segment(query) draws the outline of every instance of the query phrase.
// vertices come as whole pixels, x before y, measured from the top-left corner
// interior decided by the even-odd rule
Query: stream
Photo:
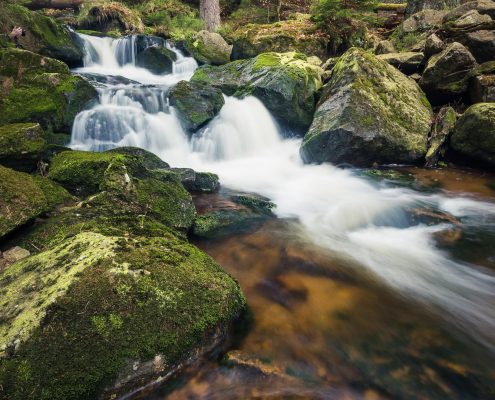
[[[173,166],[217,173],[224,188],[261,194],[274,201],[277,218],[267,222],[256,230],[235,234],[217,241],[197,241],[197,245],[211,255],[240,282],[252,311],[252,323],[245,336],[223,360],[211,362],[178,378],[174,383],[143,393],[135,398],[160,399],[165,397],[181,399],[294,398],[353,399],[425,398],[495,399],[495,191],[487,186],[495,177],[471,171],[451,170],[428,170],[396,166],[391,174],[374,176],[370,171],[329,165],[304,165],[299,156],[300,138],[287,138],[259,99],[225,97],[225,104],[217,117],[189,139],[172,107],[168,105],[167,92],[177,81],[190,79],[198,64],[167,43],[177,56],[172,75],[156,75],[135,65],[135,37],[115,39],[80,35],[87,49],[83,67],[73,71],[90,79],[100,92],[99,104],[75,117],[70,148],[99,151],[118,146],[138,146],[153,152]],[[211,201],[214,209],[214,196],[198,201]]]

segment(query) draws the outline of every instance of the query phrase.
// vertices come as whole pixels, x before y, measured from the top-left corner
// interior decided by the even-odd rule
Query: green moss
[[[222,330],[245,308],[245,300],[236,281],[225,274],[213,260],[193,246],[169,237],[127,240],[106,238],[91,233],[90,237],[107,244],[105,251],[93,250],[100,256],[87,261],[78,276],[55,302],[43,319],[43,324],[32,330],[30,335],[17,349],[15,358],[0,360],[0,374],[5,392],[10,399],[46,399],[55,400],[98,398],[104,387],[112,383],[119,373],[133,374],[132,368],[126,372],[127,366],[137,362],[152,361],[158,354],[164,369],[153,372],[158,375],[176,363],[187,358],[195,348],[206,341],[209,333],[219,326]],[[50,264],[52,274],[67,263],[61,252]],[[63,247],[63,251],[76,251],[71,246],[89,234],[80,234]],[[48,292],[58,284],[57,279],[43,289]],[[85,248],[78,248],[77,253],[86,254]],[[17,287],[17,278],[10,283],[11,287]],[[46,257],[49,253],[42,253],[37,258]],[[14,318],[25,318],[22,312]],[[17,264],[15,270],[27,264]],[[71,264],[71,272],[77,265]]]
[[[50,211],[61,205],[74,201],[74,197],[69,194],[66,189],[47,178],[37,175],[32,177],[32,178],[41,189],[45,197],[47,202],[47,206],[46,210]]]
[[[19,226],[25,223],[45,211],[47,206],[47,201],[42,191],[29,175],[0,166],[0,238]]]
[[[45,135],[39,124],[35,123],[20,123],[0,126],[0,164],[16,169],[29,172],[35,169],[37,161],[41,158],[46,142]]]

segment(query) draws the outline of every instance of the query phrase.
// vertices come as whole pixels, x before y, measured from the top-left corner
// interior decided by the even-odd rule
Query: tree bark
[[[200,18],[205,21],[207,30],[213,32],[217,30],[220,26],[220,9],[219,0],[200,0]]]
[[[31,0],[30,2],[24,5],[28,8],[32,10],[37,10],[45,8],[59,9],[76,8],[80,6],[85,0]]]

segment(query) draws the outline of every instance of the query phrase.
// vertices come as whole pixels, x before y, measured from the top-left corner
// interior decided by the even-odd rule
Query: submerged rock
[[[478,103],[468,108],[456,123],[454,131],[451,138],[451,147],[458,152],[470,157],[475,160],[493,165],[495,165],[495,103]]]
[[[460,43],[454,42],[448,46],[442,52],[431,57],[428,61],[421,79],[419,83],[423,90],[428,94],[429,98],[436,102],[443,102],[444,100],[454,98],[462,95],[466,92],[468,85],[466,78],[471,70],[476,66],[476,61],[469,51]]]
[[[217,88],[206,85],[202,83],[194,82],[180,81],[177,85],[172,88],[169,93],[170,105],[177,109],[180,117],[185,129],[192,133],[215,117],[220,111],[225,102],[221,90]]]
[[[384,163],[408,163],[416,161],[426,153],[427,136],[430,130],[432,115],[430,104],[417,84],[390,65],[364,50],[353,48],[343,55],[333,70],[331,80],[324,87],[312,124],[304,138],[301,149],[301,155],[306,162],[314,162],[351,163],[357,165],[369,165],[375,162]]]
[[[39,215],[47,209],[47,202],[43,192],[30,175],[21,172],[17,172],[7,168],[0,166],[0,239],[13,230]]]
[[[97,97],[95,89],[81,77],[71,75],[67,65],[60,61],[39,55],[28,51],[17,49],[0,49],[0,83],[3,88],[3,94],[0,100],[0,125],[19,122],[37,122],[48,132],[70,132],[75,116]]]
[[[192,39],[186,42],[186,48],[188,51],[195,59],[204,64],[218,65],[222,65],[230,62],[230,58],[232,50],[232,45],[229,45],[221,35],[217,33],[204,30],[197,33]]]
[[[219,67],[205,66],[197,70],[192,78],[191,82],[200,82],[220,88],[224,93],[238,97],[253,95],[261,100],[279,122],[284,125],[299,130],[305,129],[310,125],[315,107],[316,93],[322,84],[321,79],[322,69],[309,62],[307,57],[302,54],[294,53],[264,53],[252,59],[235,61]]]
[[[76,37],[69,29],[53,19],[36,12],[33,12],[24,7],[14,4],[0,4],[0,33],[9,34],[13,26],[19,26],[25,29],[25,35],[19,38],[20,45],[25,49],[46,56],[61,60],[72,66],[78,66],[82,65],[83,53],[83,48],[78,42]]]
[[[44,132],[38,123],[19,123],[0,126],[0,164],[18,170],[26,172],[31,172],[36,169],[37,163],[42,157],[46,143],[46,137]]]

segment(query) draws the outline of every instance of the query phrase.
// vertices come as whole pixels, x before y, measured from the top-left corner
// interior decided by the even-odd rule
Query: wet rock
[[[218,65],[222,65],[230,62],[230,58],[232,50],[232,45],[229,45],[221,35],[217,33],[204,30],[197,33],[191,40],[186,41],[186,48],[188,51],[195,59],[204,64]]]
[[[406,74],[412,74],[418,71],[424,59],[424,54],[420,52],[402,52],[400,53],[391,53],[378,55],[377,57],[382,60],[397,68],[401,71]]]
[[[495,165],[495,103],[478,103],[468,108],[457,122],[451,140],[451,147],[458,152],[470,157],[475,160],[489,164]]]
[[[167,74],[172,73],[173,63],[176,59],[176,54],[172,51],[166,48],[161,48],[157,46],[153,46],[147,48],[141,52],[138,53],[136,57],[136,65],[147,69],[151,72],[155,74]]]
[[[72,67],[82,65],[83,53],[83,48],[79,43],[74,34],[65,26],[61,24],[54,19],[37,12],[33,12],[17,4],[5,4],[9,2],[2,1],[0,5],[0,33],[9,34],[14,25],[23,27],[26,31],[25,35],[19,38],[19,44],[25,49],[49,57],[55,58],[63,61]]]
[[[41,159],[46,143],[46,137],[44,132],[40,125],[36,123],[19,123],[0,126],[0,164],[20,171],[31,172],[37,168],[37,162]]]
[[[432,56],[441,52],[445,47],[445,45],[443,41],[435,34],[432,34],[427,37],[425,44],[425,54],[426,58],[430,58]]]
[[[316,93],[322,84],[321,79],[322,69],[309,62],[307,57],[302,54],[294,53],[264,53],[253,59],[235,61],[219,67],[205,66],[197,70],[192,78],[191,82],[200,82],[220,88],[225,94],[240,97],[253,95],[261,100],[279,122],[295,130],[304,130],[310,125],[315,107]]]
[[[433,56],[429,59],[419,83],[421,87],[434,102],[441,102],[447,99],[455,98],[464,94],[467,90],[468,83],[466,78],[471,70],[476,66],[476,61],[468,49],[459,43],[454,42],[440,53]]]
[[[327,58],[327,40],[318,31],[314,23],[310,20],[309,15],[298,14],[296,19],[281,21],[271,24],[249,24],[243,27],[238,28],[228,37],[229,41],[233,43],[232,56],[232,60],[251,58],[267,52],[289,52],[293,51],[305,54],[308,56],[315,55],[323,59]]]
[[[469,96],[472,103],[487,102],[495,102],[495,61],[482,64],[476,68],[470,73],[469,86]]]
[[[38,122],[47,132],[70,132],[75,116],[97,98],[97,94],[94,88],[81,77],[71,75],[67,65],[60,61],[19,49],[0,49],[0,83],[3,88],[3,94],[0,100],[0,125],[21,122]]]
[[[39,215],[46,210],[47,202],[45,197],[42,191],[30,175],[21,172],[17,172],[7,168],[0,166],[0,238]]]
[[[216,116],[220,111],[225,102],[221,90],[201,83],[182,81],[171,89],[169,93],[170,105],[177,109],[182,122],[185,129],[190,132],[194,132],[199,128],[204,125]]]
[[[428,146],[428,150],[425,157],[426,160],[425,167],[434,167],[438,161],[440,157],[443,157],[445,150],[445,146],[449,137],[453,131],[457,118],[455,110],[449,106],[445,106],[439,111],[435,119],[429,139]]]
[[[382,54],[395,53],[396,51],[393,45],[393,43],[388,40],[381,40],[375,49],[375,54],[379,55]]]
[[[424,94],[415,82],[384,61],[362,50],[354,48],[344,54],[334,68],[330,82],[324,87],[313,122],[303,141],[300,153],[306,162],[314,162],[351,163],[357,165],[370,165],[376,162],[391,163],[412,162],[425,155],[427,138],[431,122],[431,108]]]

